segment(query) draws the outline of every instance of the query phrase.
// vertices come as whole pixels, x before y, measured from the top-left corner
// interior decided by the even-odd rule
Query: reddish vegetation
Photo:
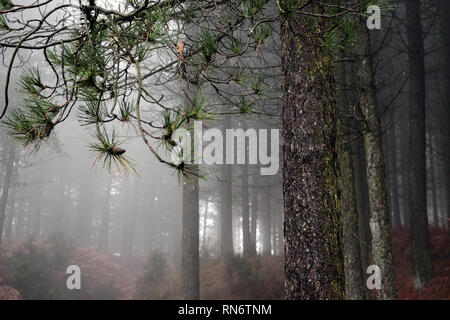
[[[417,299],[425,300],[428,299],[437,299],[450,300],[450,246],[448,230],[446,229],[430,227],[430,242],[434,268],[437,275],[427,284],[426,284],[421,292],[415,291],[414,286],[412,263],[410,234],[408,229],[395,230],[393,233],[393,246],[396,269],[396,275],[399,288],[399,298],[404,300]]]
[[[68,259],[64,264],[76,264],[80,266],[83,274],[84,292],[79,298],[89,299],[104,298],[124,299],[143,298],[136,295],[137,290],[136,283],[146,286],[152,286],[150,293],[151,297],[162,299],[181,299],[180,275],[175,266],[168,264],[163,281],[151,284],[142,282],[143,269],[137,270],[132,268],[120,261],[120,257],[103,254],[92,248],[73,248]],[[281,257],[275,257],[267,256],[254,258],[247,261],[241,258],[234,258],[226,263],[211,259],[201,259],[201,299],[282,299],[284,290],[283,265]],[[437,276],[419,292],[414,290],[412,270],[411,251],[409,231],[404,229],[393,231],[393,245],[400,299],[450,299],[450,254],[449,237],[447,229],[430,228],[431,249]],[[0,299],[21,299],[21,295],[12,285],[13,271],[8,263],[0,264]],[[24,250],[22,242],[7,243],[3,257],[7,259],[19,250]],[[59,280],[55,283],[59,286],[65,286],[65,280],[67,276],[62,265],[56,267],[52,264],[52,273],[57,275]],[[50,243],[32,243],[51,257],[53,251]],[[112,287],[116,293],[111,297]],[[139,265],[144,265],[144,261],[139,261]]]

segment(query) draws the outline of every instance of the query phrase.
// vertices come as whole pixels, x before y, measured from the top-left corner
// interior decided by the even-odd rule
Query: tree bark
[[[351,142],[353,138],[350,129],[352,126],[349,115],[351,111],[349,107],[348,101],[345,89],[346,79],[346,73],[345,62],[338,62],[336,66],[337,96],[338,122],[337,120],[338,146],[338,158],[340,173],[341,211],[343,227],[343,236],[344,264],[346,288],[346,298],[349,300],[360,300],[366,298],[365,283],[363,276],[360,247],[357,208],[354,184],[352,147]]]
[[[421,290],[424,284],[431,280],[434,275],[429,242],[427,208],[426,177],[426,143],[425,120],[425,68],[423,38],[421,23],[420,4],[420,0],[410,0],[405,3],[406,9],[407,28],[409,59],[409,122],[410,131],[409,138],[409,175],[410,219],[413,261],[415,277],[415,286],[416,290]]]
[[[392,188],[391,192],[392,194],[393,216],[393,228],[401,228],[400,211],[399,207],[398,184],[397,162],[396,135],[396,128],[395,123],[392,128],[391,137],[391,153],[390,158],[392,177],[391,176],[392,184]]]
[[[8,197],[10,189],[12,178],[14,168],[15,156],[15,151],[16,153],[15,146],[11,142],[8,147],[8,155],[6,164],[1,196],[0,197],[0,251],[2,247],[2,243],[5,218],[6,210],[6,206],[8,201]]]
[[[299,12],[284,12],[285,16],[281,27],[283,90],[283,187],[285,218],[284,234],[285,240],[285,294],[287,299],[343,299],[345,295],[345,288],[342,241],[342,228],[340,212],[339,183],[336,149],[336,107],[333,75],[334,69],[332,57],[323,49],[325,38],[332,25],[331,19],[303,15]],[[328,5],[333,5],[334,1],[329,0],[318,3],[302,0],[298,4],[303,10],[320,15],[330,13]]]
[[[369,192],[370,214],[370,227],[372,235],[372,253],[373,263],[381,269],[381,289],[376,291],[378,300],[391,299],[397,299],[397,292],[395,278],[393,258],[391,247],[390,221],[386,186],[386,176],[382,142],[381,127],[380,120],[378,116],[378,104],[377,102],[369,31],[367,30],[365,19],[360,19],[358,25],[358,75],[360,90],[360,106],[365,121],[364,136],[364,140],[367,169],[367,177]]]
[[[10,199],[7,214],[6,218],[5,235],[5,239],[9,240],[10,239],[11,239],[13,224],[14,217],[16,209],[16,196],[17,190],[16,188],[12,188],[10,192],[11,194],[9,198]],[[16,171],[17,169],[13,170]]]
[[[223,164],[222,167],[221,195],[220,216],[221,217],[220,224],[220,234],[221,238],[220,242],[221,246],[220,251],[222,258],[226,258],[232,256],[234,252],[233,249],[232,209],[232,170],[231,165],[227,164]],[[228,114],[225,119],[223,132],[225,132],[225,129],[231,127],[231,118]],[[224,152],[224,156],[226,156],[225,151]]]
[[[443,142],[444,146],[443,148],[445,157],[443,162],[444,164],[444,196],[445,202],[444,213],[446,212],[445,222],[450,234],[450,89],[450,32],[449,34],[450,26],[450,1],[446,0],[441,0],[440,4],[441,12],[441,33],[443,41],[443,60],[445,63],[443,70],[442,92],[444,92],[444,129]]]
[[[271,255],[272,249],[271,236],[272,232],[271,215],[272,210],[271,205],[271,200],[270,187],[266,187],[264,191],[262,202],[262,212],[261,221],[262,229],[261,227],[262,243],[262,255]]]
[[[191,178],[195,181],[184,182],[183,187],[183,203],[182,226],[182,286],[183,298],[186,300],[198,300],[200,293],[199,270],[199,193],[198,178]]]
[[[242,168],[241,187],[241,196],[242,218],[243,250],[243,256],[248,258],[251,254],[251,246],[250,231],[249,208],[249,200],[248,177],[248,167],[245,163]]]
[[[257,232],[258,210],[258,189],[254,188],[252,192],[251,209],[251,228],[250,232],[251,240],[251,248],[250,252],[252,256],[256,255],[257,249],[256,251],[257,236]]]
[[[183,189],[182,232],[182,288],[183,298],[186,300],[198,300],[200,296],[199,253],[200,255],[199,240],[200,236],[199,227],[200,218],[199,207],[199,177],[194,175],[183,181]],[[191,145],[194,145],[194,130],[190,128],[191,140],[192,138]],[[194,172],[197,171],[196,165],[192,164]]]

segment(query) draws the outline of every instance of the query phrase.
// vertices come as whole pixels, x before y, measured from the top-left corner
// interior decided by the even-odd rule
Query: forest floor
[[[450,239],[448,230],[431,226],[429,230],[431,251],[435,273],[435,277],[421,289],[420,293],[414,289],[414,281],[412,263],[412,256],[410,234],[409,230],[404,229],[398,230],[394,230],[392,236],[396,273],[396,277],[399,289],[399,299],[406,300],[413,300],[417,299],[424,300],[433,299],[446,300],[450,300]]]
[[[144,268],[145,261],[134,261],[134,267],[117,256],[104,254],[92,248],[80,247],[72,247],[63,241],[31,242],[11,241],[5,243],[2,260],[0,260],[0,299],[149,299],[181,299],[180,274],[174,266],[162,261],[149,262],[155,271],[150,267]],[[201,261],[201,299],[282,299],[284,288],[282,257],[266,256],[247,260],[236,257],[225,263],[215,259],[203,257]],[[450,299],[450,251],[448,230],[432,227],[430,231],[431,248],[436,277],[419,292],[414,289],[412,268],[410,238],[409,231],[405,229],[394,231],[392,237],[397,280],[400,299]],[[64,269],[71,264],[77,264],[82,271],[82,290],[68,293],[65,284],[67,276]]]

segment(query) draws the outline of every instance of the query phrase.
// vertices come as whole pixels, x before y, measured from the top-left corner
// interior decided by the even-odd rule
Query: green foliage
[[[254,32],[254,38],[256,42],[261,43],[265,43],[267,39],[270,35],[270,30],[268,26],[267,25],[264,25],[257,27]]]
[[[192,120],[211,120],[215,118],[211,113],[207,111],[208,104],[206,96],[202,95],[200,91],[198,91],[193,98],[192,103],[188,104],[184,109],[182,113],[182,122],[186,122],[190,125]]]
[[[277,5],[279,10],[282,15],[286,16],[290,16],[294,14],[299,7],[304,1],[305,0],[276,0]]]
[[[130,122],[132,118],[132,116],[135,110],[135,104],[126,100],[124,100],[119,103],[120,119],[119,117],[120,121],[125,122]]]
[[[89,125],[93,125],[100,122],[106,122],[109,116],[107,108],[105,104],[103,103],[98,104],[97,100],[91,99],[86,99],[86,103],[79,107],[79,120],[81,125],[85,126]]]
[[[73,256],[75,251],[75,247],[72,240],[65,237],[63,233],[54,233],[49,236],[48,242],[52,248],[52,255],[50,261],[52,264],[60,266],[65,266],[69,264],[69,259]]]
[[[54,126],[53,121],[58,112],[59,106],[51,103],[44,99],[37,98],[33,99],[25,99],[26,104],[11,111],[8,117],[3,122],[3,124],[6,128],[7,133],[11,136],[22,142],[24,146],[34,145],[35,149],[39,149],[41,143],[44,139],[48,138]]]
[[[13,287],[19,291],[23,299],[56,299],[61,296],[61,288],[65,287],[62,279],[58,279],[52,269],[52,264],[49,256],[43,249],[39,248],[30,241],[24,245],[24,249],[15,252],[11,259],[10,263],[14,272],[12,282]]]
[[[39,95],[42,91],[46,89],[46,87],[43,83],[42,81],[40,72],[38,68],[34,69],[30,69],[23,74],[19,83],[23,92],[29,95]]]
[[[110,172],[114,165],[120,173],[120,168],[124,169],[125,175],[133,172],[137,174],[138,173],[132,161],[123,155],[127,151],[121,148],[123,141],[117,141],[114,131],[111,136],[108,135],[104,127],[102,132],[98,129],[96,134],[97,142],[88,144],[90,150],[96,158],[94,164],[102,159],[103,159],[103,168],[107,168]]]
[[[264,92],[266,88],[266,86],[264,80],[264,75],[261,73],[259,73],[259,74],[250,78],[249,87],[253,92],[256,95],[262,95]]]
[[[0,10],[7,10],[13,7],[13,2],[12,4],[11,0],[0,0]]]
[[[150,254],[149,259],[142,276],[137,279],[136,286],[137,289],[136,294],[136,298],[139,299],[153,300],[154,299],[164,299],[170,297],[171,293],[168,287],[165,286],[167,275],[168,277],[168,267],[167,258],[164,253],[158,250],[155,250]]]
[[[100,160],[105,168],[121,167],[127,172],[136,172],[114,135],[108,136],[105,128],[107,123],[118,121],[129,124],[136,129],[158,160],[172,167],[183,180],[190,174],[199,175],[198,167],[183,163],[175,164],[165,160],[151,144],[161,142],[163,146],[170,149],[174,147],[173,132],[180,127],[189,128],[194,120],[208,121],[214,119],[214,114],[204,96],[200,94],[201,88],[186,107],[165,108],[165,102],[151,98],[151,85],[162,86],[186,80],[189,95],[200,86],[220,87],[235,75],[222,70],[221,66],[230,66],[234,62],[245,63],[248,48],[258,47],[270,36],[270,30],[266,25],[264,10],[268,0],[246,0],[218,3],[213,6],[206,1],[164,1],[156,3],[140,0],[128,0],[117,10],[123,14],[114,14],[107,9],[89,13],[85,5],[75,9],[74,16],[82,18],[77,22],[62,14],[67,20],[56,25],[44,24],[36,35],[27,32],[30,27],[22,17],[23,30],[8,29],[6,11],[0,15],[0,29],[5,29],[8,37],[21,39],[18,51],[36,45],[36,40],[48,44],[43,50],[41,46],[35,50],[41,50],[54,73],[51,87],[46,86],[38,69],[29,70],[21,79],[21,90],[27,94],[26,106],[10,111],[4,123],[11,135],[19,139],[26,145],[34,145],[38,149],[42,140],[48,137],[54,127],[67,119],[70,114],[76,112],[82,126],[91,127],[97,140],[89,145],[90,152],[96,152],[95,164]],[[258,75],[252,79],[239,76],[235,83],[252,90],[245,95],[262,95],[265,88],[262,77]],[[148,119],[148,114],[143,110],[151,105],[162,107],[162,119]],[[13,6],[9,0],[0,0],[0,9]],[[241,113],[251,113],[251,105],[241,105]],[[181,42],[185,41],[184,50],[177,51]],[[199,33],[186,30],[192,28],[201,28]],[[56,8],[55,14],[65,10]],[[215,57],[220,55],[220,61],[215,61]],[[231,101],[237,97],[231,93]]]
[[[241,114],[251,114],[255,113],[256,110],[254,104],[256,104],[252,101],[250,102],[243,98],[238,106],[239,110]]]
[[[6,19],[3,14],[2,16],[0,13],[0,30],[8,30],[10,29],[7,23]]]
[[[218,49],[217,44],[217,36],[208,30],[202,30],[200,34],[199,41],[199,47],[200,53],[205,62],[208,63],[212,61],[213,56],[217,53]]]
[[[263,0],[240,0],[240,7],[241,13],[244,18],[248,19],[252,17],[261,11],[264,7],[267,1]]]

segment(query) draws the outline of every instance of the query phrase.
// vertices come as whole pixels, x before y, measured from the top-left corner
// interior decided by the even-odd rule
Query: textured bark
[[[393,215],[393,228],[401,228],[400,211],[399,207],[398,184],[397,162],[396,135],[396,128],[395,123],[392,128],[391,137],[391,153],[389,158],[390,160],[390,169],[392,173],[392,177],[391,178],[392,182],[391,187],[392,201],[393,209],[392,207]]]
[[[378,108],[371,55],[370,35],[366,25],[365,20],[361,19],[358,25],[358,75],[360,90],[360,105],[366,126],[364,129],[364,141],[367,166],[367,177],[369,192],[370,214],[370,227],[372,235],[372,253],[373,263],[381,269],[381,289],[376,291],[378,300],[387,299],[397,299],[397,293],[392,252],[391,245],[390,222],[386,185],[385,166],[382,143],[381,127],[380,120],[378,116]]]
[[[285,240],[285,294],[287,299],[344,299],[345,293],[342,241],[342,227],[340,213],[339,184],[336,149],[336,104],[334,99],[333,60],[323,49],[324,40],[331,25],[331,19],[307,16],[295,12],[286,16],[281,26],[283,84],[283,187],[285,218],[284,234]],[[326,14],[329,7],[325,4],[334,4],[334,1],[327,0],[320,4],[305,1],[298,1],[304,11]]]
[[[364,152],[364,143],[362,138],[359,138],[353,147],[354,159],[353,163],[354,169],[354,184],[356,193],[356,197],[358,220],[358,227],[361,261],[364,275],[369,265],[369,258],[371,251],[371,237],[369,225],[370,208],[369,204],[365,157]],[[370,298],[369,289],[365,285],[365,296],[368,300]]]
[[[183,186],[183,204],[182,227],[182,284],[183,298],[187,300],[195,300],[199,299],[200,284],[199,277],[199,192],[198,179],[197,177],[194,182],[185,182]]]
[[[188,300],[198,300],[200,297],[199,252],[200,254],[199,241],[199,224],[200,220],[199,203],[199,178],[196,176],[191,176],[188,181],[184,181],[182,195],[183,199],[182,222],[182,287],[183,299]],[[194,145],[194,133],[192,128],[191,131],[191,145]],[[199,168],[194,168],[195,172]]]
[[[423,38],[421,23],[420,4],[420,0],[410,0],[405,3],[406,7],[407,30],[409,58],[409,124],[410,128],[409,141],[409,174],[410,182],[409,186],[410,208],[410,219],[413,261],[415,280],[415,286],[417,290],[421,290],[424,284],[431,280],[434,275],[429,242],[427,210],[426,179],[426,144],[425,121],[425,68]]]
[[[401,141],[401,170],[402,182],[401,186],[402,194],[402,206],[403,226],[410,226],[410,207],[409,184],[410,184],[409,180],[409,146],[408,148],[409,140],[409,111],[407,107],[401,109],[403,109],[401,129],[402,134]]]
[[[15,146],[11,143],[8,148],[8,155],[6,164],[5,168],[5,172],[1,191],[2,190],[0,198],[0,251],[2,246],[3,232],[5,219],[6,209],[12,178],[14,168],[15,156]]]
[[[358,219],[354,184],[352,147],[350,143],[352,140],[351,123],[349,115],[351,111],[344,87],[346,83],[346,70],[344,61],[336,64],[337,100],[338,119],[337,123],[338,143],[338,158],[340,173],[341,210],[343,227],[343,241],[346,296],[347,300],[358,300],[366,298],[365,293],[365,282],[363,276],[363,272],[361,258],[358,225]]]
[[[444,116],[444,137],[443,142],[444,146],[443,149],[445,153],[444,164],[444,196],[445,202],[444,213],[447,213],[445,218],[449,233],[450,233],[450,89],[450,31],[450,1],[446,0],[441,0],[440,4],[441,12],[441,33],[443,41],[443,60],[445,63],[443,70],[442,92],[444,93]]]
[[[429,166],[430,170],[429,172],[430,180],[430,184],[429,184],[431,191],[432,206],[433,222],[434,226],[439,226],[440,224],[438,213],[437,193],[438,187],[437,182],[436,184],[435,167],[435,162],[434,145],[433,147],[434,140],[432,136],[433,135],[429,135],[429,145],[428,149],[429,159]]]

